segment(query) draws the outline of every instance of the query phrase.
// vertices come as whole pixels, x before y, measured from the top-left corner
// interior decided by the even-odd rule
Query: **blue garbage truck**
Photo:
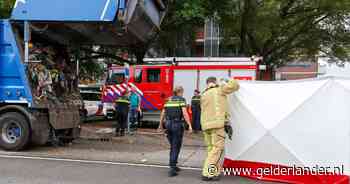
[[[160,29],[160,25],[165,14],[167,6],[167,0],[16,0],[10,19],[0,20],[0,148],[7,150],[16,151],[24,149],[31,145],[43,145],[51,142],[70,141],[79,136],[81,103],[79,96],[73,88],[77,87],[77,70],[71,68],[78,68],[79,62],[76,56],[71,56],[70,49],[86,46],[137,47],[149,41]]]

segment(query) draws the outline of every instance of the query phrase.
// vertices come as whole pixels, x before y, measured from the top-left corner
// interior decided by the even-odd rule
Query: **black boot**
[[[178,175],[175,168],[170,168],[168,175],[169,177],[173,177]]]
[[[220,175],[218,176],[214,176],[212,179],[212,181],[220,181],[221,177]]]
[[[202,176],[202,181],[213,181],[213,177],[210,177]]]
[[[125,131],[126,130],[122,129],[120,131],[120,136],[125,136]]]
[[[119,137],[120,135],[120,130],[118,129],[116,129],[115,133],[115,137]]]
[[[221,177],[220,174],[219,176],[215,176],[211,177],[202,176],[202,181],[220,181]]]

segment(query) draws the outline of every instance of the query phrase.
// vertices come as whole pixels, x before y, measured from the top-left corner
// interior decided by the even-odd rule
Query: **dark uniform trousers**
[[[117,119],[119,126],[116,130],[117,133],[122,132],[120,133],[124,132],[127,127],[128,118],[128,114],[129,108],[125,107],[123,107],[119,106],[117,112]]]
[[[191,104],[192,118],[192,122],[193,130],[196,131],[201,131],[200,116],[201,116],[200,101],[200,96],[194,96],[193,98],[192,96]]]
[[[119,125],[116,129],[116,133],[119,134],[119,132],[122,136],[125,132],[126,127],[127,128],[129,108],[129,103],[128,98],[127,98],[123,96],[116,101],[117,107],[116,105],[117,117],[117,121]]]
[[[167,136],[170,146],[171,146],[170,149],[169,166],[173,168],[176,167],[176,166],[178,159],[179,154],[181,149],[184,131],[184,121],[172,120],[167,120],[166,122]]]

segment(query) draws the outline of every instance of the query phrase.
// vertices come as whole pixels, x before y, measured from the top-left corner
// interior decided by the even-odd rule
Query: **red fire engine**
[[[206,87],[205,81],[210,76],[214,76],[220,79],[234,78],[240,80],[255,80],[256,76],[258,63],[261,58],[239,57],[227,57],[223,58],[215,57],[177,57],[175,58],[144,58],[145,65],[137,65],[129,67],[129,79],[124,66],[111,66],[108,70],[108,77],[103,94],[103,102],[112,102],[121,95],[126,88],[133,89],[142,96],[142,109],[147,112],[158,112],[163,106],[166,99],[172,95],[173,86],[180,85],[185,88],[184,96],[189,103],[195,89],[202,91]]]

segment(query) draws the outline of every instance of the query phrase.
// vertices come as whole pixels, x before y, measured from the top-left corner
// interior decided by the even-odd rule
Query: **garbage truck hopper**
[[[133,45],[148,41],[159,29],[160,25],[165,13],[166,2],[161,0],[72,0],[17,0],[12,15],[11,20],[21,22],[26,21],[31,22],[31,27],[36,30],[63,44],[84,44],[107,45],[124,46]]]
[[[16,0],[10,20],[0,20],[0,148],[8,150],[22,150],[32,143],[40,145],[50,142],[59,143],[74,140],[79,134],[80,110],[82,103],[77,86],[78,77],[75,68],[71,53],[68,48],[84,45],[102,45],[118,47],[133,47],[148,42],[158,31],[166,10],[166,1],[157,0],[31,0]]]

